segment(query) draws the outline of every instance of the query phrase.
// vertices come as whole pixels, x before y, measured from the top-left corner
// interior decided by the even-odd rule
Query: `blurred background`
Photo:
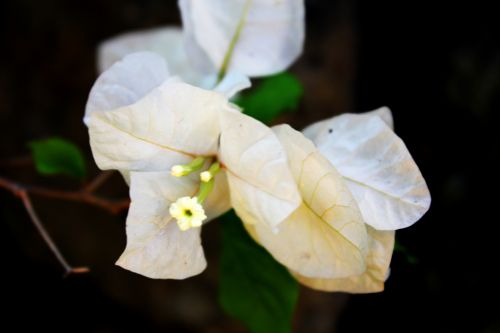
[[[348,111],[366,111],[385,105],[393,109],[396,131],[403,138],[426,179],[433,197],[432,208],[418,224],[397,234],[398,241],[407,250],[394,253],[391,276],[383,293],[368,295],[327,294],[302,288],[294,323],[294,332],[358,332],[364,330],[391,332],[500,332],[498,257],[498,164],[500,152],[497,116],[500,105],[500,58],[499,19],[496,11],[480,2],[396,2],[334,0],[307,0],[307,35],[304,55],[290,70],[304,83],[305,93],[299,111],[282,119],[298,129],[318,120]],[[202,275],[183,281],[154,281],[118,268],[113,264],[125,246],[124,214],[114,216],[93,206],[34,197],[34,206],[62,251],[72,264],[90,266],[91,273],[62,279],[62,270],[33,227],[20,201],[0,188],[0,240],[2,272],[2,325],[20,331],[33,327],[54,332],[245,332],[243,327],[223,314],[217,303],[219,225],[213,222],[205,228],[203,237],[209,265]],[[181,23],[176,1],[160,0],[62,1],[3,0],[0,5],[0,161],[17,161],[0,163],[0,175],[26,183],[66,189],[78,188],[79,184],[63,178],[38,176],[28,161],[27,141],[59,135],[74,142],[86,153],[91,177],[98,173],[92,159],[82,118],[88,93],[96,77],[96,47],[100,41],[126,31]],[[127,188],[116,174],[102,189],[102,195],[119,198],[127,197]]]

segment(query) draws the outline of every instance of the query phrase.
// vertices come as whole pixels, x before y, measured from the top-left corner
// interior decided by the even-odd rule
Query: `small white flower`
[[[185,231],[191,228],[197,227],[201,227],[203,222],[207,217],[203,208],[196,197],[186,197],[188,196],[179,198],[176,202],[172,203],[169,209],[170,215],[177,220],[177,224],[182,231]]]
[[[213,178],[212,174],[208,171],[204,171],[200,173],[200,180],[203,182],[208,182]]]
[[[177,177],[181,177],[186,175],[187,173],[185,169],[180,165],[174,165],[171,169],[171,175]]]

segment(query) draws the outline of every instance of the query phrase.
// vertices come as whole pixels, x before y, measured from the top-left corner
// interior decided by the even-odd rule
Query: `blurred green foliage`
[[[299,288],[297,283],[286,269],[280,264],[263,248],[252,240],[244,228],[241,222],[234,212],[230,211],[222,217],[222,237],[223,245],[220,268],[220,278],[219,301],[222,307],[227,314],[242,321],[252,333],[291,333],[291,322],[295,305],[299,294]]]
[[[236,104],[243,108],[244,113],[268,124],[283,112],[295,110],[297,107],[303,94],[303,87],[299,80],[292,74],[287,72],[264,78],[262,82],[253,89],[243,94],[235,100]]]
[[[52,175],[61,174],[80,179],[84,177],[86,173],[85,162],[83,155],[78,147],[72,143],[64,139],[55,137],[42,140],[37,140],[29,143],[35,165],[38,172],[44,175]]]

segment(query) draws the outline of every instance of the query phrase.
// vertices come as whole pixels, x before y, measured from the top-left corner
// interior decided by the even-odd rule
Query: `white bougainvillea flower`
[[[199,226],[225,211],[232,205],[241,215],[248,216],[274,229],[300,205],[300,195],[288,166],[285,151],[271,129],[254,119],[240,113],[239,109],[227,101],[229,96],[245,85],[240,80],[229,77],[219,85],[220,91],[210,91],[195,87],[168,76],[168,70],[162,58],[152,53],[142,52],[127,56],[104,72],[91,89],[84,122],[88,125],[92,151],[97,165],[102,169],[118,169],[127,177],[130,184],[131,205],[127,221],[127,248],[118,262],[120,266],[153,278],[184,278],[198,273],[206,267],[199,239]],[[211,172],[210,177],[200,176],[200,172]],[[228,188],[235,191],[236,196],[228,195]]]
[[[419,220],[429,208],[431,200],[429,191],[425,181],[404,143],[392,130],[392,117],[389,108],[382,108],[370,113],[360,114],[345,114],[313,124],[304,130],[304,134],[316,144],[321,152],[337,169],[344,178],[350,190],[356,199],[361,210],[365,222],[377,230],[395,230],[407,227]]]
[[[180,0],[179,5],[181,12],[188,53],[201,70],[208,73],[216,72],[235,71],[251,76],[265,76],[285,70],[301,54],[304,40],[304,5],[303,0],[236,0],[229,1],[221,0]]]
[[[197,197],[190,197],[186,196],[178,199],[170,205],[169,214],[175,219],[176,219],[179,227],[183,232],[191,228],[200,227],[202,226],[203,222],[207,217],[204,209]]]

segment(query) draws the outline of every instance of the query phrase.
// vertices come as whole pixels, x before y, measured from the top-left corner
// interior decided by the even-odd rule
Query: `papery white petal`
[[[151,171],[169,170],[174,164],[186,164],[195,156],[217,155],[218,141],[220,131],[219,116],[220,110],[227,107],[228,103],[224,96],[218,93],[197,88],[181,82],[166,81],[137,102],[123,107],[105,112],[91,112],[89,127],[90,141],[94,157],[98,166],[102,169],[113,169],[138,171],[142,170]]]
[[[187,48],[197,51],[191,54],[204,70],[208,70],[211,63],[214,72],[219,71],[240,24],[241,28],[228,67],[228,71],[234,70],[250,76],[261,76],[273,74],[285,70],[302,52],[304,37],[304,7],[303,0],[234,0],[230,1],[222,0],[180,0],[179,4],[181,11],[186,37]]]
[[[368,233],[370,240],[370,249],[366,258],[367,269],[363,274],[356,276],[338,279],[322,279],[308,278],[292,272],[300,283],[314,289],[323,291],[357,293],[369,293],[380,292],[384,290],[384,283],[389,273],[389,267],[394,246],[394,231],[378,231],[368,226]]]
[[[274,233],[267,225],[260,223],[252,225],[245,225],[253,237],[261,244],[280,262],[290,269],[304,276],[319,278],[340,278],[360,274],[366,270],[365,257],[368,249],[366,228],[356,203],[343,181],[341,176],[335,169],[304,136],[287,125],[283,125],[272,128],[287,152],[290,168],[301,193],[303,202],[279,227],[279,233]]]
[[[235,95],[242,90],[250,87],[251,83],[248,77],[244,75],[239,73],[231,72],[226,75],[222,80],[213,90],[222,94],[229,99]]]
[[[132,104],[136,102],[154,89],[162,84],[170,75],[166,64],[163,58],[153,53],[147,52],[139,52],[125,57],[122,61],[116,62],[111,68],[100,75],[94,84],[90,92],[86,107],[84,121],[87,127],[91,113],[96,112],[103,112],[115,109]]]
[[[377,116],[381,118],[387,125],[389,127],[393,130],[394,130],[394,123],[393,116],[391,110],[387,107],[384,106],[372,111],[360,114],[360,116],[368,117]]]
[[[219,159],[226,169],[230,188],[232,205],[241,219],[247,223],[264,223],[273,228],[277,226],[295,210],[302,202],[296,185],[288,166],[286,154],[278,139],[271,129],[258,121],[241,113],[237,110],[225,110],[221,115],[221,126],[222,130],[220,144]]]
[[[114,37],[105,41],[99,46],[98,53],[98,63],[99,71],[103,72],[113,64],[131,53],[142,51],[149,51],[158,54],[164,58],[168,64],[171,75],[179,76],[186,82],[197,86],[202,83],[204,78],[202,74],[194,69],[185,50],[182,28],[176,27],[163,27],[158,28],[127,33]]]
[[[316,122],[308,126],[304,129],[302,131],[305,136],[317,144],[329,140],[329,132],[334,129],[329,126],[333,118],[331,118]],[[378,109],[364,113],[356,114],[360,119],[364,119],[368,120],[373,117],[380,117],[392,130],[394,127],[394,125],[392,113],[388,107],[380,107]]]
[[[311,138],[321,151],[345,178],[351,191],[356,199],[366,222],[377,230],[394,230],[410,226],[421,218],[429,208],[431,200],[429,191],[425,181],[404,143],[382,119],[380,115],[368,114],[344,114],[319,123],[305,129],[304,133]]]
[[[160,278],[183,279],[198,274],[205,269],[206,263],[203,253],[200,236],[201,228],[193,228],[186,231],[181,231],[176,222],[169,216],[169,208],[171,203],[184,196],[192,196],[197,192],[199,183],[197,175],[193,174],[182,178],[173,177],[167,172],[131,172],[131,187],[130,191],[131,203],[127,220],[127,246],[117,263],[121,267],[152,278]],[[219,173],[216,178],[214,190],[204,204],[205,211],[209,217],[207,221],[216,217],[229,209],[230,205],[227,193],[227,185],[224,173]]]

